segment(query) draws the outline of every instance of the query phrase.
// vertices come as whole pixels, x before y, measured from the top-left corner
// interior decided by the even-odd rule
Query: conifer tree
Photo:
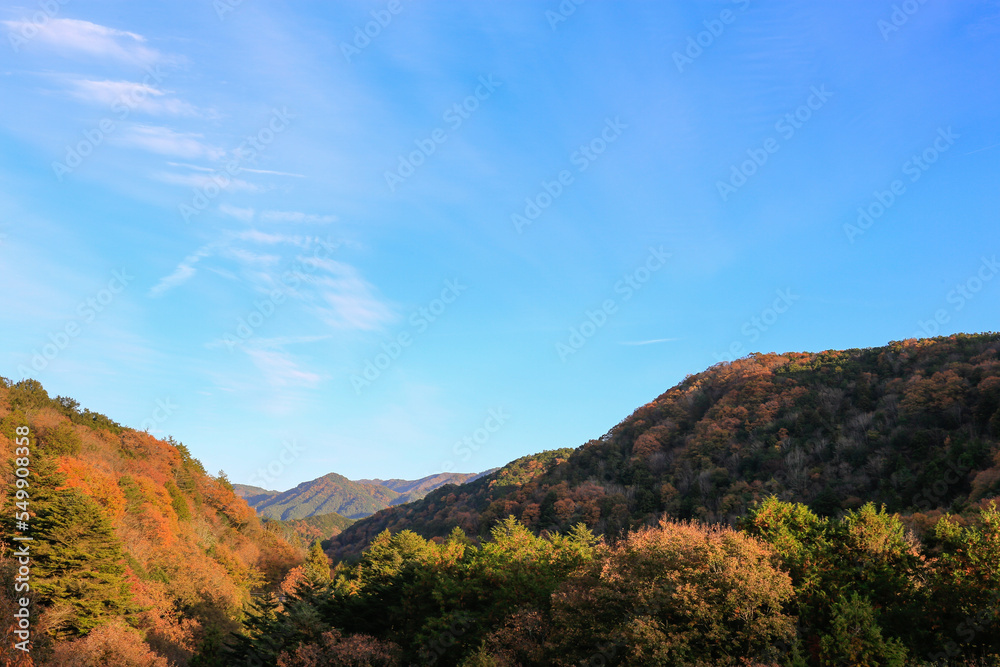
[[[312,545],[310,549],[306,560],[304,564],[305,573],[306,577],[319,583],[326,583],[330,581],[330,562],[323,550],[320,541],[316,540]]]
[[[65,489],[56,492],[51,501],[37,508],[38,514],[34,521],[33,577],[39,598],[45,603],[68,608],[67,618],[54,634],[75,636],[84,634],[109,617],[126,616],[133,611],[123,563],[124,552],[109,520],[96,502],[75,489]]]

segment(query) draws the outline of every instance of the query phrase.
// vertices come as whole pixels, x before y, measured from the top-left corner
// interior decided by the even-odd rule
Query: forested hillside
[[[574,450],[540,459],[530,457],[510,465],[520,468],[530,466],[535,475],[521,475],[522,484],[506,484],[509,468],[462,487],[445,487],[412,504],[385,510],[357,523],[332,540],[329,553],[337,557],[356,554],[382,530],[408,528],[426,537],[443,537],[456,525],[475,537],[486,535],[497,519],[513,515],[532,530],[565,530],[580,521],[599,534],[618,535],[623,529],[655,524],[663,513],[677,518],[734,524],[752,504],[772,494],[783,500],[805,503],[820,515],[834,515],[869,502],[884,503],[890,511],[912,514],[915,526],[946,510],[959,511],[1000,492],[1000,334],[985,334],[896,342],[883,347],[814,353],[756,354],[689,377],[618,424],[609,433]]]
[[[804,505],[783,502],[771,497],[751,509],[741,529],[665,520],[612,541],[597,538],[581,523],[565,534],[535,535],[511,516],[496,523],[479,546],[456,527],[444,541],[428,541],[411,531],[379,534],[356,563],[306,576],[284,601],[261,600],[230,647],[232,664],[275,665],[279,667],[439,665],[465,667],[534,667],[596,665],[688,667],[944,667],[997,667],[1000,663],[1000,515],[994,502],[966,516],[941,516],[922,540],[909,533],[899,517],[869,503],[836,519],[821,518]]]
[[[351,526],[328,543],[338,562],[330,576],[305,580],[280,607],[262,603],[230,644],[233,658],[283,667],[342,665],[499,667],[565,665],[818,666],[1000,665],[1000,516],[996,502],[1000,489],[1000,334],[896,342],[882,348],[836,352],[756,355],[691,376],[617,425],[607,435],[584,446],[525,457],[472,484],[439,488],[419,502],[382,511]]]
[[[262,522],[268,530],[279,533],[291,544],[304,548],[317,541],[323,541],[335,536],[356,521],[335,513],[329,513],[299,519],[285,520],[279,520],[263,518]]]
[[[734,665],[1000,665],[1000,512],[1000,334],[899,341],[877,349],[759,355],[718,365],[685,380],[631,415],[598,441],[527,456],[468,484],[442,486],[415,503],[387,508],[359,522],[334,514],[293,521],[261,521],[222,474],[210,477],[182,444],[128,429],[63,397],[52,399],[36,381],[0,382],[0,452],[4,459],[0,612],[14,618],[17,567],[14,536],[31,534],[31,659],[15,649],[14,625],[4,625],[3,664],[93,666],[340,665]],[[29,528],[18,525],[18,473],[28,467]],[[26,427],[30,462],[18,449]],[[330,535],[326,556],[313,538]]]
[[[214,665],[221,640],[243,620],[244,608],[252,596],[277,589],[292,568],[302,563],[305,550],[291,546],[277,531],[266,530],[250,506],[235,495],[224,475],[212,478],[182,444],[126,428],[63,397],[51,399],[39,383],[30,379],[13,384],[0,377],[0,501],[4,531],[0,543],[0,610],[5,618],[0,656],[1,664],[102,665]],[[31,658],[16,648],[11,621],[19,597],[14,587],[19,562],[12,557],[17,535],[30,535]],[[26,495],[30,517],[26,531],[13,517],[23,510]],[[28,468],[30,475],[15,477],[15,468]]]

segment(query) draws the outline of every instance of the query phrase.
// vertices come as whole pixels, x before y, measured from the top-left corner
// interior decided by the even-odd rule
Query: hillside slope
[[[895,342],[883,347],[814,353],[756,354],[734,362],[718,364],[685,380],[629,416],[599,440],[590,441],[566,456],[535,464],[539,473],[518,486],[501,483],[506,468],[464,487],[442,487],[414,504],[386,509],[349,527],[328,544],[332,556],[355,556],[380,530],[409,528],[427,537],[442,537],[456,524],[470,534],[482,536],[497,519],[512,515],[534,530],[564,530],[581,521],[599,533],[615,537],[624,529],[653,523],[660,515],[734,524],[754,503],[772,494],[784,500],[807,503],[820,514],[832,515],[870,501],[885,504],[890,511],[915,513],[918,524],[923,512],[958,511],[1000,493],[1000,333]]]
[[[234,492],[240,497],[247,501],[248,505],[253,507],[279,494],[279,491],[269,490],[254,486],[239,484],[232,484]]]
[[[38,382],[30,379],[13,384],[0,377],[0,458],[3,462],[0,490],[4,528],[0,541],[0,610],[8,615],[16,606],[13,582],[17,561],[12,558],[13,537],[26,532],[31,536],[31,598],[32,656],[35,664],[66,664],[69,656],[105,651],[105,664],[186,665],[197,649],[210,657],[226,634],[236,628],[251,595],[276,589],[291,568],[301,563],[305,554],[273,531],[267,530],[246,502],[236,496],[225,477],[212,478],[182,444],[121,426],[101,414],[79,409],[77,402],[64,396],[52,400]],[[28,531],[11,519],[18,510],[14,471],[17,466],[28,468]],[[0,664],[21,664],[22,652],[14,650],[9,622],[1,633]]]
[[[285,521],[263,518],[263,523],[268,530],[278,533],[291,544],[304,549],[317,540],[323,541],[333,538],[356,521],[335,513],[330,513]]]
[[[273,519],[289,520],[334,513],[353,519],[369,516],[381,509],[414,501],[424,497],[429,492],[446,484],[460,484],[479,477],[485,473],[442,473],[425,477],[418,480],[378,479],[353,481],[334,472],[304,483],[282,493],[247,485],[234,485],[235,492],[245,499],[261,516]]]

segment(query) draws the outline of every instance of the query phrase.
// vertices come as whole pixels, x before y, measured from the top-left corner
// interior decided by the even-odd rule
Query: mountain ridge
[[[478,473],[440,473],[413,480],[393,479],[385,480],[375,479],[351,480],[337,473],[328,473],[315,479],[303,482],[285,491],[274,491],[248,485],[234,484],[234,491],[263,517],[281,520],[290,520],[335,513],[350,519],[360,519],[388,507],[418,500],[430,492],[447,484],[461,484],[481,477],[491,471]]]
[[[968,509],[1000,492],[1000,334],[989,333],[892,342],[882,347],[811,353],[755,354],[735,361],[719,363],[687,378],[631,414],[603,436],[564,453],[527,456],[465,487],[437,489],[413,504],[385,509],[357,522],[325,544],[334,559],[355,556],[382,531],[411,530],[427,538],[444,538],[456,525],[472,536],[484,536],[497,520],[512,515],[534,531],[565,531],[579,521],[606,537],[656,522],[660,516],[736,525],[752,506],[770,496],[807,504],[822,515],[835,515],[872,501],[912,516],[916,528],[929,514]],[[519,483],[505,484],[503,478],[520,475]]]

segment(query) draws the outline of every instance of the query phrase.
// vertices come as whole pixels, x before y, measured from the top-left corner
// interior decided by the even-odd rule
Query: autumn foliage
[[[349,525],[340,518],[262,524],[223,476],[210,477],[182,444],[129,430],[64,398],[51,399],[36,381],[0,382],[0,455],[11,460],[14,428],[28,424],[32,433],[33,524],[38,531],[37,590],[31,605],[35,664],[100,665],[283,665],[439,665],[443,666],[676,665],[807,666],[1000,665],[1000,334],[899,341],[877,349],[755,355],[689,377],[624,420],[599,440],[521,458],[472,483],[439,487],[417,502],[386,509]],[[0,612],[11,616],[14,566],[7,541],[0,562]],[[7,466],[0,481],[5,541],[10,537],[12,472]],[[32,664],[11,650],[11,627],[6,625],[0,657],[7,664]]]
[[[200,653],[202,665],[211,665],[224,637],[237,628],[251,596],[276,588],[291,568],[301,562],[305,553],[262,525],[251,508],[220,481],[208,475],[182,444],[123,427],[102,415],[81,409],[71,398],[50,398],[40,384],[30,379],[13,384],[0,377],[0,500],[4,532],[0,542],[0,609],[13,608],[12,553],[14,483],[13,464],[15,428],[26,426],[30,428],[31,474],[32,594],[32,659],[36,665],[185,665]],[[9,665],[25,658],[8,639],[0,649],[0,660]]]

